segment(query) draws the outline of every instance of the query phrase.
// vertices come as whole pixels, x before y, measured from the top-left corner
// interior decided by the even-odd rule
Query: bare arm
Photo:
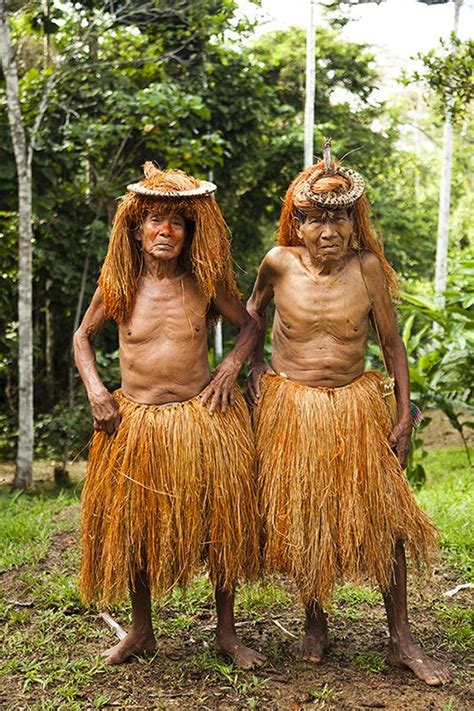
[[[229,404],[234,404],[233,389],[242,366],[255,346],[258,334],[258,326],[248,313],[241,301],[222,287],[218,287],[216,296],[213,300],[213,304],[219,313],[233,324],[238,330],[238,335],[235,346],[219,366],[213,379],[204,391],[203,402],[211,400],[210,409],[210,414],[214,413],[220,402],[222,411],[225,412]]]
[[[274,248],[266,255],[261,264],[259,270],[252,294],[247,303],[247,310],[258,324],[259,330],[257,342],[250,359],[250,372],[245,384],[246,398],[254,406],[260,394],[260,379],[262,374],[268,372],[273,373],[273,369],[264,362],[264,348],[267,326],[267,312],[268,306],[274,294],[273,288],[274,280],[278,272],[279,248]]]
[[[410,442],[412,426],[410,410],[410,389],[408,365],[405,346],[398,331],[395,312],[393,307],[379,260],[375,255],[367,253],[362,257],[362,268],[372,306],[372,313],[376,323],[380,341],[389,374],[395,378],[395,393],[397,404],[398,421],[391,433],[389,439],[396,452],[402,466],[406,465]]]
[[[106,321],[104,306],[98,289],[97,289],[78,329],[75,333],[73,341],[75,362],[85,386],[92,410],[94,429],[104,431],[111,435],[120,424],[120,417],[117,402],[105,387],[97,372],[95,353],[95,340]]]

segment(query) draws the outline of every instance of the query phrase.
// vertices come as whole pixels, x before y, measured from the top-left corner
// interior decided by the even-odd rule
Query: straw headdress
[[[235,296],[238,292],[232,266],[231,248],[227,226],[213,193],[217,189],[213,183],[199,180],[178,169],[162,171],[149,161],[143,165],[145,179],[127,186],[128,193],[121,199],[113,223],[108,250],[99,279],[99,286],[107,317],[123,323],[130,318],[134,303],[139,278],[143,267],[140,243],[137,238],[140,228],[150,211],[167,213],[175,211],[183,215],[187,224],[187,234],[185,246],[180,256],[180,262],[184,269],[195,277],[198,287],[210,302],[215,295],[218,283]],[[211,307],[208,314],[208,320],[214,320],[215,316]]]
[[[397,290],[397,282],[395,273],[383,254],[383,245],[377,237],[370,218],[370,206],[365,194],[364,180],[360,174],[353,170],[341,166],[330,157],[330,138],[324,141],[324,160],[303,170],[291,183],[285,196],[280,218],[278,241],[280,245],[297,246],[304,244],[299,234],[299,224],[298,213],[306,213],[316,209],[330,211],[346,209],[352,213],[353,225],[350,247],[359,250],[368,250],[376,254],[379,259],[391,293]]]

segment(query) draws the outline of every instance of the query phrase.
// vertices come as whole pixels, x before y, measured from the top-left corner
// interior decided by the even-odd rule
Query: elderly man
[[[292,183],[285,198],[280,223],[279,244],[263,260],[247,310],[264,323],[268,304],[275,298],[271,367],[263,362],[264,327],[251,361],[252,367],[246,387],[255,406],[257,461],[265,537],[264,558],[266,570],[286,573],[295,580],[306,608],[305,634],[294,650],[304,659],[319,663],[327,643],[327,621],[323,609],[338,577],[356,581],[366,576],[378,581],[383,594],[390,632],[389,664],[409,668],[427,684],[436,685],[449,681],[448,671],[424,654],[411,635],[406,608],[406,568],[404,546],[416,561],[427,561],[436,541],[436,529],[417,506],[403,471],[406,462],[412,426],[409,398],[409,379],[405,350],[398,331],[389,293],[396,288],[396,278],[375,238],[369,217],[362,176],[331,161],[328,145],[324,161],[303,171]],[[377,372],[363,372],[369,320],[374,321],[389,373],[394,378],[397,412],[393,424],[386,399],[392,381]]]
[[[74,339],[76,362],[89,396],[95,429],[83,497],[83,550],[80,584],[84,599],[109,603],[123,597],[129,588],[132,602],[132,626],[124,640],[104,653],[109,664],[118,664],[134,654],[156,650],[151,618],[151,593],[165,594],[175,585],[186,586],[202,560],[206,558],[216,593],[217,617],[216,647],[244,669],[263,663],[263,656],[242,644],[236,635],[233,616],[233,596],[236,579],[255,576],[259,569],[258,523],[253,468],[254,454],[250,422],[245,403],[235,383],[241,367],[256,342],[258,328],[239,300],[231,262],[231,251],[225,223],[213,193],[215,186],[177,170],[161,172],[151,163],[144,164],[145,180],[128,186],[128,195],[121,201],[114,220],[109,247],[96,292]],[[94,342],[106,319],[115,319],[119,329],[121,389],[111,395],[102,382],[96,368]],[[207,327],[221,314],[240,330],[236,345],[212,377],[208,364]]]

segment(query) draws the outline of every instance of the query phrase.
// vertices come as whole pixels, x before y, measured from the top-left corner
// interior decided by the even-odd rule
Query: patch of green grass
[[[194,660],[202,669],[211,673],[217,681],[223,681],[237,693],[243,696],[245,696],[262,688],[267,683],[267,679],[263,679],[247,672],[236,668],[232,663],[228,663],[223,661],[214,650],[208,650],[196,656]]]
[[[440,530],[442,547],[449,551],[452,563],[462,571],[467,580],[474,581],[473,553],[474,549],[474,525],[472,513],[474,509],[473,469],[468,466],[464,448],[449,447],[444,449],[428,451],[423,461],[427,474],[427,482],[416,495],[420,505],[433,519]]]
[[[356,586],[348,583],[337,588],[334,595],[334,602],[330,611],[335,618],[348,619],[354,621],[361,620],[366,613],[361,607],[365,605],[373,607],[380,603],[380,594],[372,588]]]
[[[375,673],[382,673],[386,668],[385,662],[377,652],[370,652],[358,653],[351,658],[352,663],[359,668],[365,671]]]
[[[470,608],[464,608],[455,606],[449,607],[445,605],[437,605],[434,610],[435,614],[444,621],[443,629],[447,642],[448,648],[462,653],[469,652],[474,653],[474,609]]]
[[[335,691],[329,687],[327,683],[319,690],[314,690],[308,692],[309,699],[313,701],[325,701],[330,699],[335,695]]]
[[[374,606],[380,603],[380,593],[372,588],[360,587],[349,584],[345,584],[337,588],[334,596],[336,600],[352,605],[356,604],[365,603],[370,606]]]
[[[64,490],[49,494],[27,493],[17,492],[9,494],[4,486],[0,491],[0,570],[5,570],[11,567],[23,564],[36,562],[45,556],[49,550],[52,533],[61,530],[72,530],[77,524],[77,508],[71,508],[72,516],[59,515],[69,505],[77,504],[77,498],[74,492]]]
[[[292,599],[290,595],[275,583],[271,582],[258,582],[251,584],[246,584],[238,589],[236,599],[236,609],[253,618],[254,620],[259,619],[277,609],[291,605]]]
[[[158,602],[157,609],[163,608],[192,615],[196,614],[201,609],[207,607],[212,603],[213,597],[212,588],[208,577],[204,575],[195,578],[186,590],[175,588],[170,595]]]

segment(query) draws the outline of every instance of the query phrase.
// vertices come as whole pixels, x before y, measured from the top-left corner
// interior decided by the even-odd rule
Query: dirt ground
[[[292,659],[289,648],[294,636],[300,634],[302,612],[298,604],[272,605],[256,616],[239,611],[239,630],[245,642],[263,651],[268,657],[267,665],[254,672],[239,672],[213,651],[213,630],[215,619],[211,597],[198,604],[184,629],[179,629],[177,611],[163,609],[160,614],[168,629],[158,637],[158,651],[154,657],[137,659],[119,667],[98,669],[91,684],[81,689],[73,705],[51,706],[48,702],[55,690],[31,685],[25,691],[23,674],[11,673],[1,679],[0,708],[7,710],[63,708],[84,708],[218,710],[245,709],[297,711],[312,707],[339,710],[380,708],[395,711],[463,711],[474,707],[474,698],[468,683],[468,656],[452,645],[447,629],[435,612],[438,606],[462,608],[469,605],[469,594],[465,590],[452,599],[442,595],[460,582],[455,571],[440,565],[431,585],[421,592],[412,580],[410,587],[411,618],[416,633],[426,650],[447,663],[454,673],[455,683],[440,689],[427,687],[406,671],[389,668],[384,662],[387,637],[382,603],[369,596],[366,600],[338,599],[330,612],[331,645],[325,660],[317,666]],[[94,665],[101,650],[115,642],[115,637],[95,612],[73,608],[64,610],[66,627],[79,629],[71,644],[61,624],[55,640],[66,659],[81,659]],[[53,573],[65,554],[77,545],[77,533],[73,531],[56,535],[48,556],[29,574]],[[5,599],[20,602],[31,598],[30,582],[25,584],[25,566],[3,573],[1,581]],[[31,635],[37,634],[35,609],[25,608],[27,619],[22,623],[30,626]],[[119,622],[127,626],[127,613],[114,613]],[[286,582],[280,581],[288,593],[294,593]],[[41,657],[41,647],[36,653]]]
[[[472,601],[472,591],[465,590],[450,598],[443,594],[463,581],[457,571],[441,560],[430,585],[420,587],[418,580],[409,579],[410,615],[414,631],[426,651],[447,664],[453,672],[454,683],[442,688],[429,688],[407,671],[389,668],[384,660],[388,638],[382,601],[371,592],[337,596],[329,613],[330,647],[323,662],[316,666],[292,659],[289,647],[302,630],[302,610],[288,581],[277,581],[286,596],[283,603],[270,597],[267,604],[256,608],[237,606],[238,630],[244,642],[262,651],[267,657],[266,666],[253,672],[240,672],[216,653],[213,646],[214,610],[211,596],[198,599],[185,614],[173,606],[154,611],[158,635],[158,651],[153,657],[137,658],[119,667],[110,668],[98,661],[100,651],[118,640],[94,610],[86,610],[76,601],[66,604],[53,601],[43,603],[41,615],[48,614],[48,604],[60,620],[57,633],[53,627],[47,634],[45,644],[25,653],[33,656],[47,678],[48,667],[47,642],[53,639],[66,663],[95,669],[93,676],[70,701],[58,702],[54,684],[40,681],[25,685],[24,660],[0,679],[0,709],[4,711],[107,708],[124,709],[165,709],[187,711],[258,709],[265,711],[302,711],[308,708],[322,708],[334,711],[358,709],[386,709],[390,711],[466,711],[474,708],[474,694],[468,678],[474,667],[456,626]],[[65,572],[72,579],[77,568],[77,524],[75,529],[55,534],[47,557],[34,566],[25,565],[0,574],[2,596],[22,617],[21,632],[32,639],[40,634],[40,614],[35,604],[22,606],[31,599],[36,580],[46,580],[44,590]],[[424,434],[426,447],[457,446],[463,443],[441,413],[436,413]],[[52,475],[51,465],[42,463],[35,470],[35,481],[49,480]],[[129,622],[127,609],[112,610],[115,618],[127,629]],[[78,504],[72,504],[59,514],[77,522]],[[83,479],[85,467],[80,461],[71,468],[73,480]],[[0,482],[11,481],[12,467],[0,467]],[[14,634],[15,627],[6,625],[5,630]],[[65,561],[73,554],[68,569]]]

